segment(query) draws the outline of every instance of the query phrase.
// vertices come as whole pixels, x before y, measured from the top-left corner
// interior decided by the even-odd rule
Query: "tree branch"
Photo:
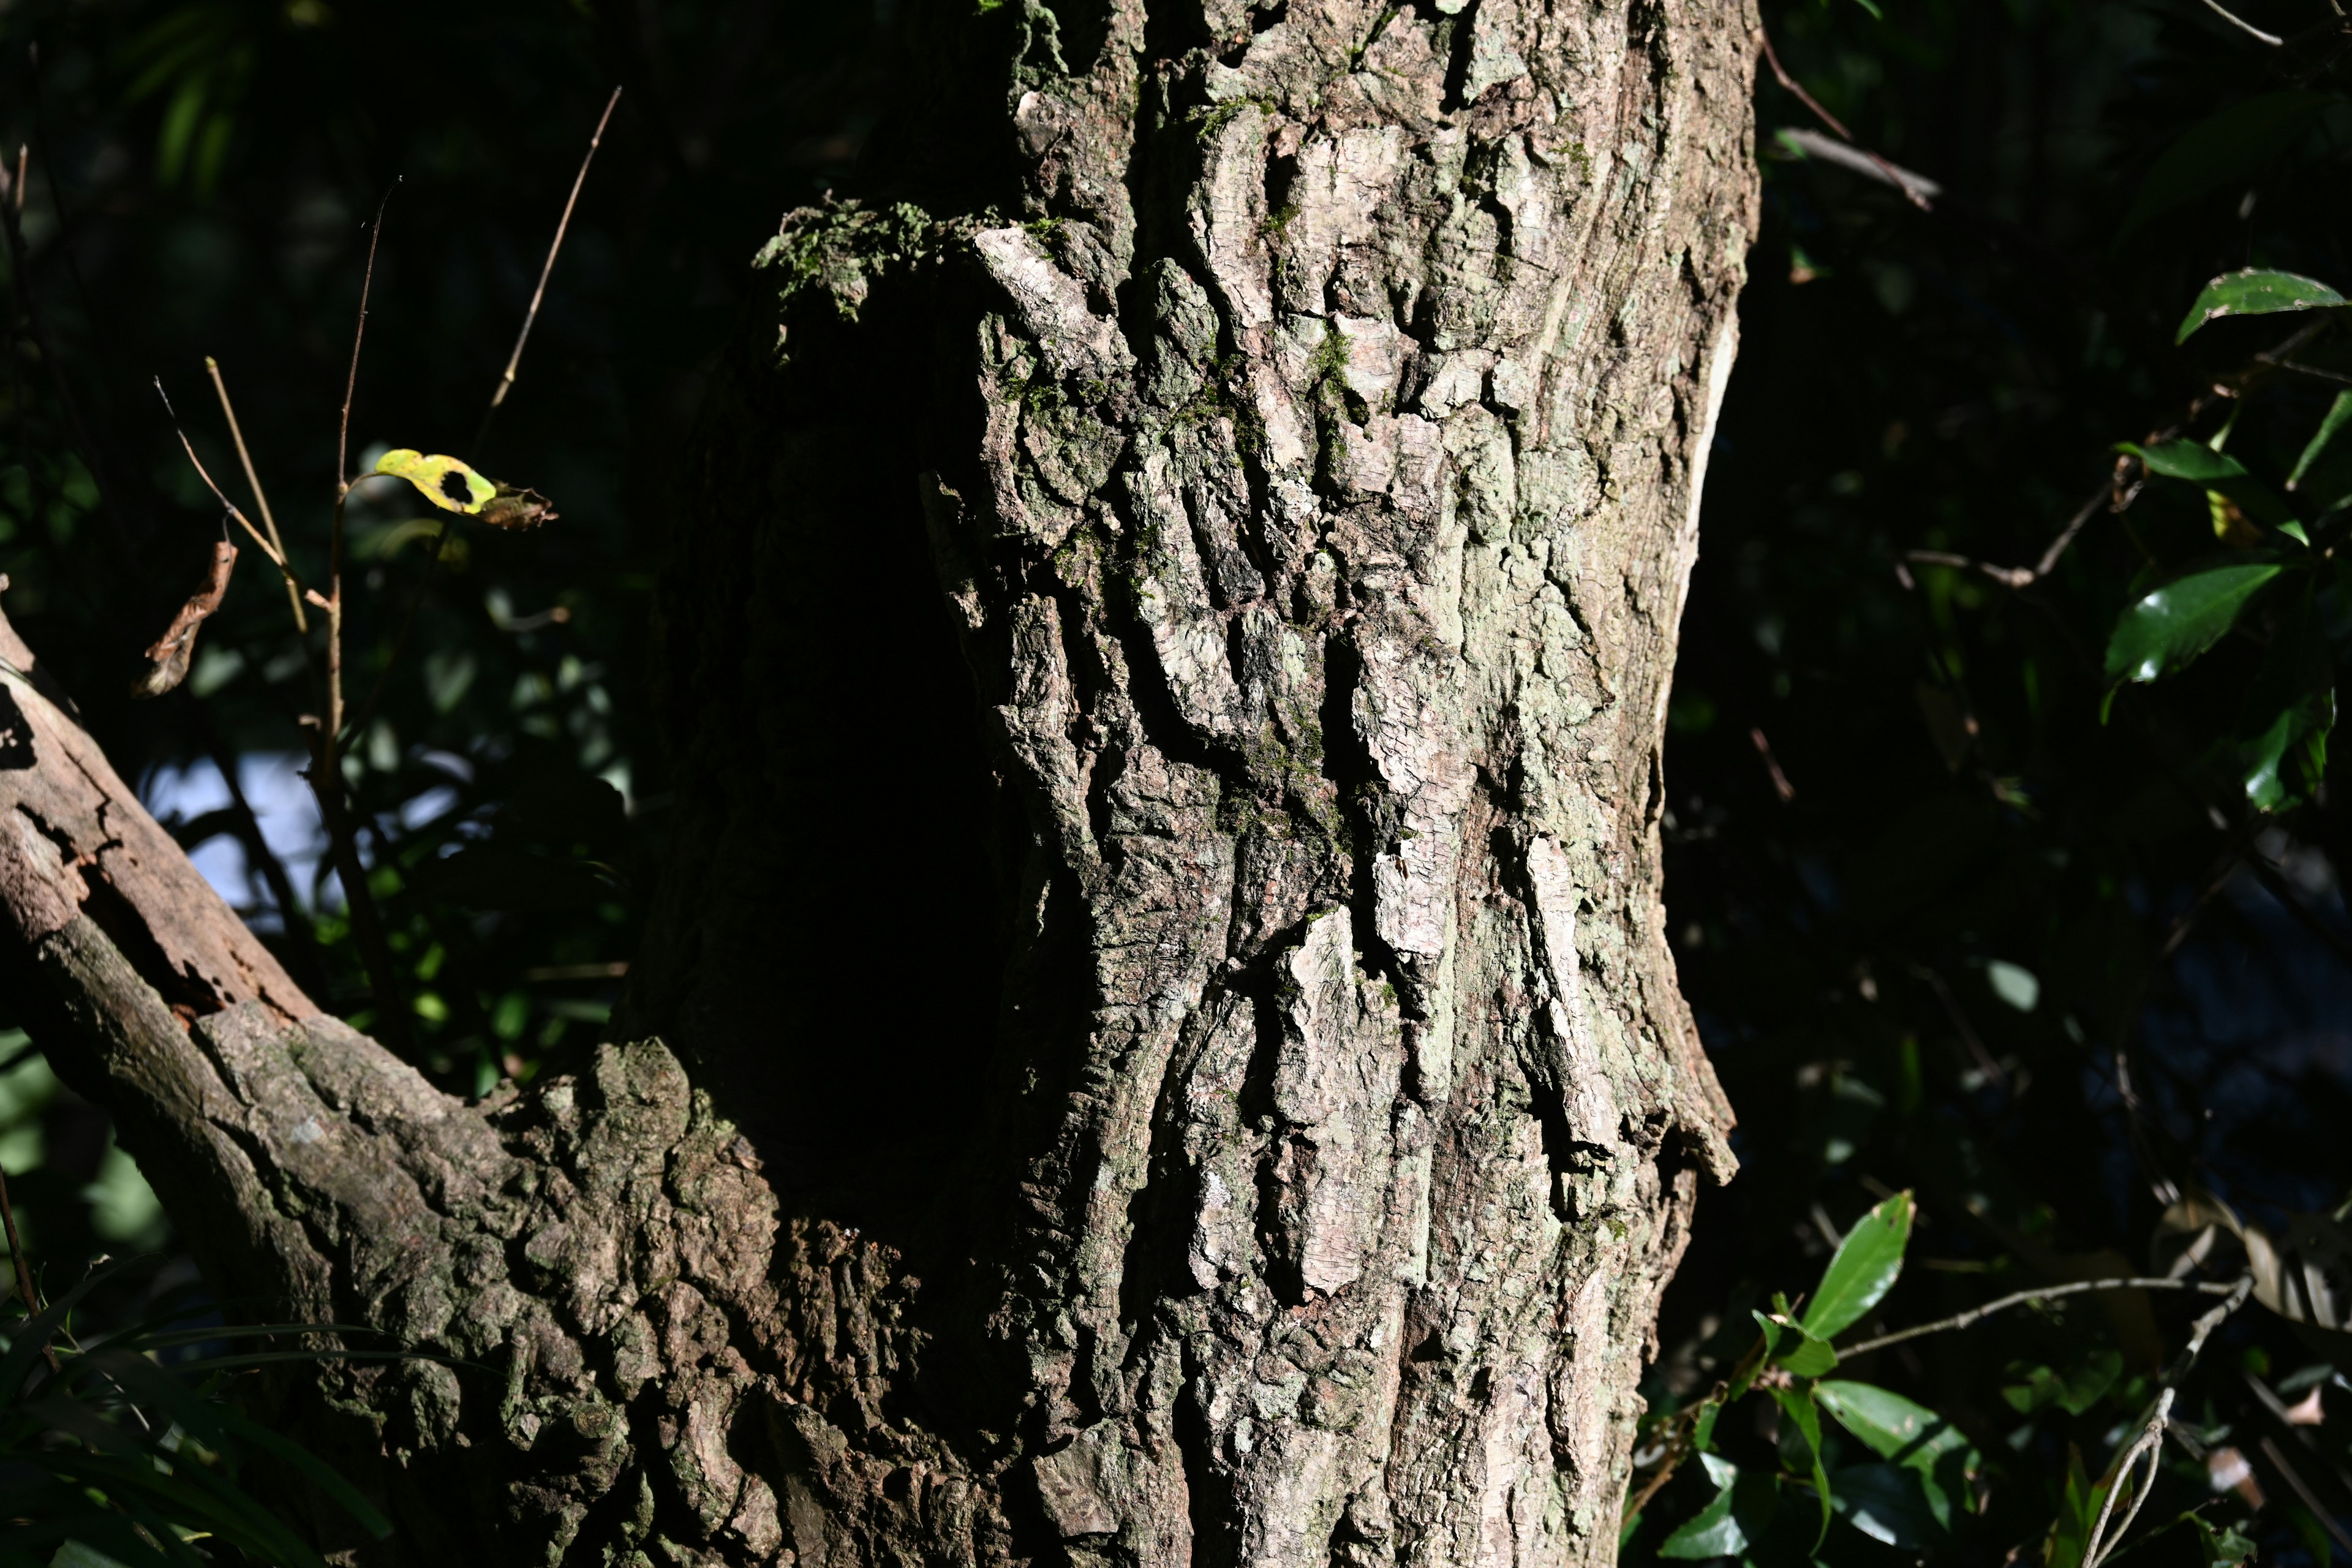
[[[2020,1291],[1942,1320],[1882,1335],[1837,1351],[1841,1360],[1853,1358],[1887,1346],[1936,1332],[1966,1328],[1991,1314],[2032,1301],[2049,1300],[2079,1293],[2119,1289],[2174,1289],[2224,1296],[2237,1289],[2237,1285],[2158,1278],[2131,1277],[2070,1283]]]

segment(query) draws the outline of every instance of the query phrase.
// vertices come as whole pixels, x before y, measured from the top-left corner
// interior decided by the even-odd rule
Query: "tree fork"
[[[668,865],[614,1039],[560,1077],[467,1104],[315,1008],[187,866],[60,706],[13,672],[0,813],[9,976],[63,1071],[108,1104],[219,1289],[459,1358],[331,1369],[301,1418],[385,1497],[402,1536],[362,1560],[551,1563],[1591,1563],[1613,1558],[1642,1359],[1702,1173],[1727,1174],[1727,1115],[1677,993],[1658,899],[1659,739],[1754,201],[1748,9],[1671,4],[1155,7],[922,5],[909,28],[921,82],[881,165],[910,171],[895,204],[795,212],[761,259],[776,289],[720,366],[679,490],[655,649],[679,776]]]

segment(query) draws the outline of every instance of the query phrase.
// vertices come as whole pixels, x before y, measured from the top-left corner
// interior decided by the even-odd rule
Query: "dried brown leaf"
[[[206,580],[183,605],[163,634],[145,651],[150,667],[133,684],[131,694],[135,698],[158,698],[177,687],[184,679],[190,667],[197,632],[202,623],[218,609],[227,588],[238,552],[235,546],[223,540],[215,544]]]

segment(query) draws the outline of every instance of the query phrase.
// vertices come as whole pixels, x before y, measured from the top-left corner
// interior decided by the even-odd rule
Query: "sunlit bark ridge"
[[[219,1289],[457,1357],[337,1369],[300,1419],[391,1502],[402,1531],[379,1560],[606,1563],[1600,1563],[1612,1560],[1643,1354],[1702,1176],[1728,1173],[1727,1115],[1677,992],[1657,894],[1663,713],[1755,198],[1746,6],[1489,0],[1172,6],[1007,4],[919,15],[902,199],[796,211],[762,262],[775,292],[719,368],[678,496],[655,656],[677,760],[668,868],[610,1046],[529,1088],[464,1103],[313,1006],[186,865],[7,638],[0,821],[9,970],[64,1070],[104,1098]]]

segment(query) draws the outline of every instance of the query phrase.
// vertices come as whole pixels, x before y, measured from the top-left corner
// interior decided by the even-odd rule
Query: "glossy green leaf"
[[[2253,596],[2284,569],[2274,562],[2247,562],[2196,570],[2145,595],[2126,609],[2110,637],[2105,665],[2109,679],[2147,682],[2186,667],[2230,629]]]
[[[1832,1500],[1836,1514],[1862,1533],[1882,1543],[1913,1552],[1942,1542],[1948,1533],[1948,1524],[1931,1508],[1919,1477],[1912,1471],[1883,1463],[1843,1467],[1831,1476]]]
[[[1769,1318],[1757,1311],[1753,1315],[1765,1333],[1768,1344],[1766,1361],[1799,1377],[1818,1377],[1835,1366],[1838,1357],[1830,1344],[1795,1322]]]
[[[2315,695],[2278,713],[2268,727],[2241,749],[2242,783],[2247,802],[2260,812],[2281,811],[2306,797],[2325,772],[2326,736],[2336,718],[2333,690]]]
[[[2200,441],[2180,438],[2145,447],[2134,443],[2120,443],[2117,449],[2140,457],[2152,473],[2210,486],[2245,476],[2247,471],[2232,457]]]
[[[2256,678],[2246,692],[2235,754],[2236,771],[2249,804],[2263,812],[2276,812],[2315,794],[2324,773],[2326,740],[2335,721],[2334,660],[2314,593],[2306,586],[2278,617]]]
[[[2116,449],[2139,458],[2152,475],[2189,481],[2231,500],[2252,521],[2275,529],[2288,529],[2296,523],[2294,510],[2284,500],[2253,477],[2234,458],[2203,442],[2183,438],[2144,447],[2133,443],[2119,443]]]
[[[1713,1454],[1701,1455],[1707,1475],[1719,1489],[1706,1506],[1670,1534],[1658,1549],[1660,1557],[1685,1560],[1704,1560],[1737,1554],[1746,1550],[1750,1541],[1734,1511],[1734,1489],[1739,1474],[1737,1467]]]
[[[1953,1496],[1966,1497],[1966,1479],[1978,1459],[1966,1436],[1935,1412],[1889,1390],[1863,1383],[1832,1380],[1814,1385],[1815,1401],[1847,1430],[1881,1457],[1904,1468],[1916,1472],[1927,1504],[1938,1523],[1948,1528]]]
[[[2213,279],[2199,295],[2177,333],[2176,342],[2182,342],[2210,321],[2228,317],[2297,311],[2343,305],[2344,298],[2327,284],[2300,275],[2265,268],[2247,268]]]
[[[2144,176],[2117,237],[2119,242],[2151,219],[2252,174],[2284,152],[2300,137],[2318,110],[2332,100],[2328,95],[2290,89],[2260,96],[2224,109],[2190,127],[2160,154]]]
[[[1832,1340],[1875,1306],[1898,1278],[1910,1229],[1914,1205],[1906,1192],[1886,1199],[1864,1215],[1845,1237],[1829,1264],[1801,1322],[1804,1331],[1819,1340]]]
[[[2352,388],[2337,394],[2316,430],[2301,453],[2286,482],[2288,490],[2296,489],[2347,423],[2352,423]]]
[[[1860,1382],[1830,1380],[1816,1385],[1816,1400],[1845,1428],[1881,1457],[1913,1467],[1968,1448],[1968,1440],[1958,1430],[1930,1409],[1889,1390]]]

